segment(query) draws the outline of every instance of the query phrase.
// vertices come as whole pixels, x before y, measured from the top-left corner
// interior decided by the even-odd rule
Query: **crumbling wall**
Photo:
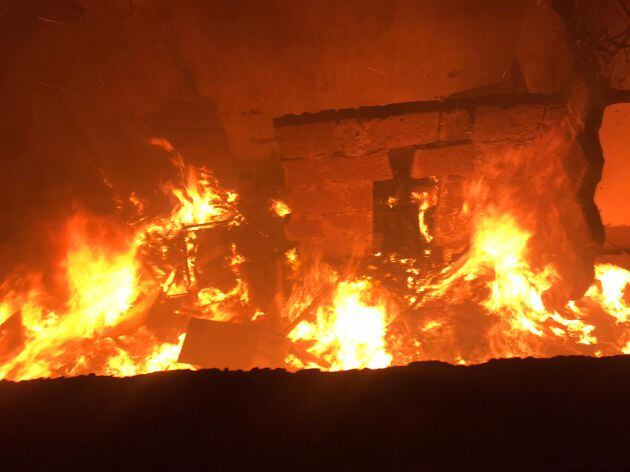
[[[559,126],[564,110],[562,105],[544,97],[524,95],[516,97],[414,103],[283,117],[276,121],[276,132],[288,194],[287,199],[294,212],[286,227],[287,237],[317,248],[332,256],[361,255],[377,249],[373,245],[373,214],[372,185],[375,181],[391,179],[393,175],[388,160],[388,151],[408,147],[413,148],[412,178],[436,177],[439,183],[438,203],[435,213],[434,244],[450,254],[463,250],[469,241],[468,220],[463,211],[465,184],[474,175],[481,161],[515,148],[523,149],[534,144],[534,140],[544,132]]]

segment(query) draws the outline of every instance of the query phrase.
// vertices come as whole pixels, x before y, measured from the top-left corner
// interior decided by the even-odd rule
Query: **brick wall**
[[[284,116],[275,120],[275,132],[279,147],[287,192],[287,200],[294,212],[285,227],[287,237],[304,245],[321,248],[328,256],[360,255],[373,250],[372,231],[373,206],[372,197],[372,182],[393,179],[387,152],[393,149],[411,148],[414,154],[411,178],[435,176],[439,182],[439,196],[435,215],[434,244],[452,252],[464,246],[468,239],[465,219],[461,212],[465,179],[475,172],[476,163],[489,153],[498,153],[514,146],[528,146],[538,134],[557,123],[562,115],[562,107],[541,97],[528,95],[508,99],[463,100],[411,103],[309,114]]]

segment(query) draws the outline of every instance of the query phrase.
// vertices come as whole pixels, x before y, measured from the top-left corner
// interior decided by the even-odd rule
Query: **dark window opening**
[[[387,255],[394,253],[406,257],[418,257],[431,247],[433,221],[437,192],[437,181],[431,177],[416,179],[411,178],[411,168],[414,156],[414,148],[403,148],[390,151],[389,158],[393,173],[393,179],[385,181],[374,182],[373,187],[374,217],[374,242],[375,250]]]

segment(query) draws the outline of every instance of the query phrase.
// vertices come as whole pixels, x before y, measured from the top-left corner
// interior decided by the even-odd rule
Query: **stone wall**
[[[468,241],[467,223],[462,214],[464,183],[475,171],[476,166],[486,155],[503,152],[512,147],[526,147],[543,131],[557,125],[564,109],[552,100],[532,94],[509,98],[494,98],[410,103],[308,114],[283,116],[275,121],[275,132],[280,150],[288,203],[294,211],[285,228],[287,238],[321,249],[328,256],[361,255],[377,249],[373,245],[373,213],[372,182],[393,179],[387,153],[393,149],[410,148],[414,151],[411,178],[437,177],[439,184],[438,204],[435,211],[434,244],[451,253],[462,249]]]

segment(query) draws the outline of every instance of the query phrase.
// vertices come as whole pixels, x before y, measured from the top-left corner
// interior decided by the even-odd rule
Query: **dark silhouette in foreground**
[[[383,370],[331,373],[305,371],[292,374],[280,370],[171,372],[121,379],[94,376],[16,383],[0,382],[0,450],[4,470],[28,469],[155,470],[208,469],[335,470],[339,469],[488,470],[630,470],[630,355],[602,359],[578,357],[492,361],[484,365],[465,367],[430,362]]]

